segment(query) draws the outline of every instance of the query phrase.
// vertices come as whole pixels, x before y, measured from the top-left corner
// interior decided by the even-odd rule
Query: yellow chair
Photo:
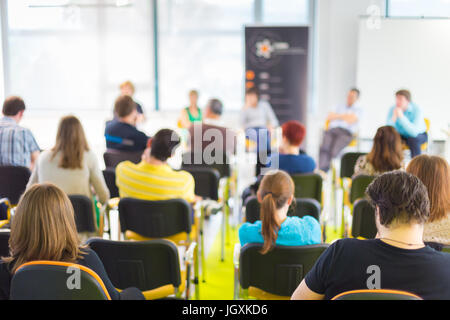
[[[426,133],[429,133],[430,127],[430,120],[428,118],[424,118],[424,121],[426,125]],[[428,142],[426,142],[421,145],[421,150],[423,151],[427,150],[428,146]],[[405,144],[407,143],[402,142],[403,151],[404,150],[409,150],[409,147]]]

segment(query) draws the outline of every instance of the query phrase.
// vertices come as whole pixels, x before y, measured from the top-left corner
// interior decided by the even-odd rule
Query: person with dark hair
[[[254,223],[244,223],[239,230],[239,238],[242,247],[247,243],[264,243],[262,253],[264,254],[270,251],[275,244],[282,245],[304,245],[317,244],[321,242],[321,228],[319,222],[314,218],[310,216],[306,216],[302,218],[296,217],[288,217],[287,214],[289,207],[294,200],[294,191],[295,187],[291,177],[286,172],[278,170],[267,172],[262,181],[257,194],[258,200],[261,204],[260,217],[262,218]]]
[[[369,154],[360,156],[356,161],[353,178],[359,175],[372,175],[370,176],[378,175],[385,172],[401,169],[403,165],[403,153],[400,135],[398,133],[392,126],[383,126],[378,129],[374,138],[373,147]]]
[[[119,190],[119,194],[121,198],[126,197],[136,198],[146,200],[163,200],[181,198],[191,203],[195,202],[197,198],[194,193],[194,180],[191,174],[185,171],[175,171],[167,164],[167,160],[173,155],[175,150],[180,144],[180,138],[175,131],[168,129],[161,129],[149,141],[147,147],[144,152],[142,161],[137,164],[128,161],[120,162],[116,168],[116,183]]]
[[[346,104],[339,105],[336,109],[336,112],[329,113],[326,120],[328,124],[328,129],[324,131],[319,154],[319,169],[325,172],[329,171],[331,160],[336,157],[352,140],[358,129],[358,125],[361,115],[362,110],[358,103],[360,92],[357,88],[353,88],[348,91]]]
[[[22,120],[25,109],[25,103],[20,97],[12,96],[6,99],[3,104],[3,118],[0,119],[0,165],[22,166],[27,167],[33,170],[36,161],[40,153],[40,149],[33,135],[29,129],[19,126],[20,121]]]
[[[245,104],[243,109],[241,113],[241,122],[244,129],[255,128],[266,128],[270,130],[278,126],[279,124],[278,120],[269,102],[265,100],[260,99],[259,93],[257,89],[254,87],[246,90],[245,95]]]
[[[426,125],[422,111],[419,106],[412,102],[411,97],[411,93],[407,90],[403,89],[396,92],[396,104],[389,109],[387,120],[387,124],[393,126],[399,133],[402,139],[410,149],[411,153],[411,159],[417,155],[421,154],[421,145],[428,141],[428,136],[426,132]]]
[[[129,80],[120,84],[119,88],[121,93],[121,95],[126,95],[131,97],[132,98],[136,105],[137,114],[136,123],[140,123],[144,121],[145,119],[144,112],[142,107],[138,102],[134,101],[133,97],[135,92],[135,88],[134,84],[130,81]],[[114,117],[116,117],[115,111],[114,113]]]
[[[291,174],[312,173],[316,167],[315,161],[309,156],[300,150],[300,146],[305,138],[306,130],[304,126],[299,122],[295,120],[285,122],[282,126],[282,139],[278,155],[273,153],[270,157],[270,161],[268,166],[276,166],[281,170],[283,170]]]
[[[213,98],[209,100],[204,113],[204,117],[202,122],[196,122],[191,125],[189,129],[189,143],[191,152],[203,152],[209,145],[211,150],[215,149],[220,153],[234,153],[236,148],[236,135],[234,131],[225,127],[224,121],[221,121],[221,116],[223,112],[223,104],[219,99]]]
[[[144,133],[140,131],[136,128],[136,124],[138,113],[136,108],[136,104],[130,96],[126,95],[122,95],[117,98],[115,102],[114,111],[116,118],[106,124],[105,133],[106,143],[107,149],[111,149],[130,152],[136,152],[143,151],[146,147],[149,137]]]
[[[375,211],[375,221],[378,232],[376,239],[362,240],[350,238],[342,239],[335,242],[323,253],[292,295],[292,299],[302,299],[309,300],[330,299],[343,292],[352,290],[365,289],[390,289],[406,291],[415,294],[424,299],[450,299],[450,254],[436,251],[423,243],[424,224],[430,217],[430,205],[425,185],[414,175],[398,170],[380,175],[367,187],[366,192]]]

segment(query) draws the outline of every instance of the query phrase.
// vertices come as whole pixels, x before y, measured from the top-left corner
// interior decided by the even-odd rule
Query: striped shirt
[[[164,200],[181,198],[189,202],[193,202],[195,198],[194,189],[195,185],[194,180],[191,174],[185,171],[175,171],[168,165],[153,165],[141,160],[140,164],[135,164],[129,161],[124,161],[119,164],[116,169],[116,184],[119,190],[119,194],[121,198],[127,197],[148,200]]]
[[[3,117],[0,121],[0,165],[8,165],[29,167],[31,163],[31,154],[36,151],[39,151],[40,149],[31,131],[18,125],[15,120],[9,117]]]

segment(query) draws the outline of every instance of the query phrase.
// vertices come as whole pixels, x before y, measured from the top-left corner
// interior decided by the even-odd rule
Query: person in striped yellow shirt
[[[116,184],[119,190],[119,194],[121,198],[127,197],[148,200],[163,200],[181,198],[191,203],[196,202],[198,199],[194,192],[194,179],[191,174],[185,171],[174,171],[167,163],[167,159],[171,157],[174,151],[180,145],[180,138],[173,130],[167,129],[162,129],[156,133],[154,137],[149,140],[147,147],[143,154],[142,161],[137,164],[127,161],[121,162],[116,168]]]

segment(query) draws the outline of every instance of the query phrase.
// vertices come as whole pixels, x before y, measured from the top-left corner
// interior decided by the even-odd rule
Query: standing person
[[[130,96],[122,95],[115,100],[114,112],[117,116],[117,118],[110,121],[106,124],[105,133],[106,143],[107,149],[111,149],[128,152],[142,152],[146,147],[149,137],[144,133],[140,131],[136,128],[137,115],[136,104]]]
[[[436,251],[423,243],[424,223],[428,220],[430,213],[430,206],[426,187],[418,178],[406,172],[397,170],[380,175],[369,185],[366,192],[375,210],[375,221],[378,232],[377,239],[360,240],[352,238],[340,239],[335,242],[323,253],[292,295],[291,299],[312,300],[332,299],[336,295],[350,290],[367,289],[390,289],[407,291],[417,295],[424,299],[450,299],[450,254]]]
[[[144,295],[136,288],[128,288],[119,292],[111,282],[101,261],[97,254],[86,245],[82,245],[78,236],[74,216],[73,206],[65,193],[55,185],[46,183],[35,185],[28,189],[21,198],[15,212],[12,222],[9,242],[10,256],[2,258],[0,262],[0,300],[6,300],[10,298],[10,289],[11,281],[16,270],[24,263],[41,260],[79,264],[92,270],[98,275],[104,284],[112,300],[144,300]]]
[[[199,94],[197,90],[191,90],[189,93],[189,101],[190,103],[188,107],[184,108],[181,112],[179,119],[179,125],[180,127],[188,130],[192,123],[202,121],[202,112],[200,108],[198,106],[198,100]]]
[[[11,96],[4,101],[2,110],[3,116],[0,120],[0,165],[22,166],[27,167],[33,170],[36,160],[40,154],[40,149],[33,135],[30,130],[19,126],[20,121],[22,120],[25,109],[25,102],[19,97],[15,96]]]
[[[401,139],[397,131],[392,126],[383,126],[378,129],[374,138],[373,147],[369,154],[360,156],[356,161],[353,178],[359,175],[367,175],[374,176],[389,171],[397,170],[403,168],[403,155]]]
[[[65,116],[60,120],[56,137],[56,142],[52,149],[44,151],[40,154],[27,186],[28,189],[34,184],[38,183],[49,182],[54,184],[60,188],[68,195],[84,195],[91,199],[93,198],[93,189],[98,197],[100,203],[104,204],[108,200],[110,195],[98,163],[95,153],[89,148],[82,125],[76,116]]]
[[[135,87],[131,81],[126,81],[122,83],[121,83],[119,87],[120,89],[121,95],[125,95],[129,96],[133,99],[133,96],[135,92]],[[136,105],[136,109],[138,113],[136,121],[137,125],[138,124],[144,121],[145,117],[143,109],[141,105],[137,102],[133,100]]]
[[[448,245],[450,245],[450,167],[446,160],[437,156],[419,155],[412,159],[407,168],[407,172],[416,176],[424,183],[427,188],[430,201],[430,217],[424,226],[424,241],[433,242]]]
[[[356,87],[349,90],[347,96],[347,100],[345,104],[338,105],[335,112],[330,112],[327,117],[327,122],[329,122],[328,129],[323,134],[322,142],[320,147],[319,158],[319,169],[325,172],[329,171],[331,160],[336,157],[352,140],[354,136],[357,132],[362,110],[358,102],[360,96],[360,92]]]
[[[423,114],[421,108],[411,101],[411,93],[407,90],[402,89],[396,92],[396,104],[390,108],[387,119],[387,124],[393,126],[399,133],[404,141],[410,149],[411,153],[411,158],[421,154],[421,145],[428,141],[428,136],[426,132],[426,126]]]
[[[306,216],[302,218],[296,217],[288,217],[287,214],[289,207],[294,199],[294,193],[295,187],[291,177],[285,171],[274,170],[267,173],[262,180],[261,184],[257,194],[258,200],[261,204],[261,220],[254,223],[244,223],[239,230],[239,238],[242,247],[247,243],[263,243],[262,253],[264,254],[270,251],[275,244],[296,246],[303,245],[317,244],[321,242],[321,228],[319,222],[314,218],[310,216]]]

